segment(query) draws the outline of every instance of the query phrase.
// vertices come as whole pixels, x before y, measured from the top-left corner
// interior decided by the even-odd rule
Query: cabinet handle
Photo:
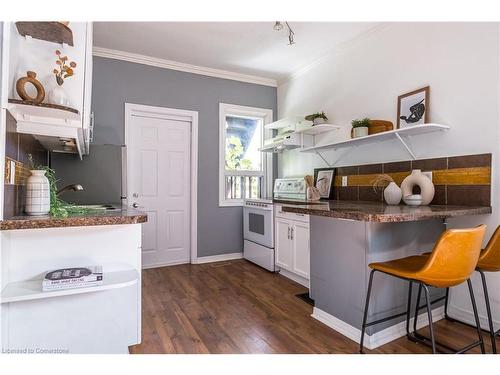
[[[287,238],[290,239],[291,239],[290,236],[291,229],[292,228],[288,227],[288,234]]]
[[[294,230],[292,227],[291,232],[291,234],[290,239],[293,240],[294,238]]]

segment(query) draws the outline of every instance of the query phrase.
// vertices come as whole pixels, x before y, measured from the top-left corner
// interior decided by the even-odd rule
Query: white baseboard
[[[188,264],[190,263],[189,260],[183,260],[181,261],[173,262],[157,263],[146,265],[142,265],[142,269],[148,269],[164,267],[178,265],[184,264]]]
[[[362,330],[356,328],[333,316],[326,312],[315,307],[311,316],[331,328],[359,344]],[[389,327],[370,336],[365,333],[364,347],[370,350],[377,348],[383,345],[406,335],[406,320],[393,326]],[[444,318],[444,307],[440,306],[432,311],[433,322],[436,322]],[[427,312],[418,315],[418,319],[417,330],[428,325]],[[413,317],[410,321],[410,326],[413,327]]]
[[[225,261],[244,258],[243,257],[243,252],[237,252],[235,253],[223,254],[211,256],[199,257],[195,260],[192,261],[192,264],[201,264],[215,262]]]
[[[473,312],[454,305],[450,303],[448,306],[448,316],[475,326],[476,325],[474,317]],[[489,330],[489,323],[486,315],[479,314],[479,318],[481,327],[483,329]],[[500,322],[493,317],[493,323],[495,331],[500,328]],[[476,298],[476,304],[478,303]]]
[[[307,288],[309,288],[309,280],[301,276],[295,274],[284,269],[279,269],[279,274],[303,286]]]

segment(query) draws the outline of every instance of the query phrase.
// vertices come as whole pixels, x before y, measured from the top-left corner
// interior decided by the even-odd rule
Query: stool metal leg
[[[415,313],[413,325],[413,330],[416,334],[417,329],[417,325],[419,309],[421,296],[422,288],[422,284],[419,284],[419,288],[417,296],[416,306],[415,307]]]
[[[471,300],[472,305],[476,324],[476,327],[479,339],[481,351],[481,353],[485,353],[484,341],[483,340],[482,333],[480,325],[479,318],[475,301],[474,294],[471,281],[472,280],[468,279],[467,282]]]
[[[408,338],[410,334],[409,328],[410,324],[410,318],[411,314],[410,309],[411,311],[412,293],[412,287],[413,283],[410,279],[409,283],[408,296],[407,310],[406,315],[406,330]]]
[[[450,320],[451,320],[449,316],[447,311],[448,311],[449,292],[450,287],[446,288],[445,303],[444,307],[444,311],[445,319]]]
[[[484,294],[488,319],[490,333],[491,337],[492,345],[492,350],[494,354],[497,354],[495,332],[492,317],[489,299],[485,275],[483,271],[482,270],[478,270],[481,276],[482,283]]]
[[[430,337],[432,345],[432,348],[433,354],[436,354],[436,344],[434,334],[431,304],[430,295],[428,287],[425,285],[421,284],[421,286],[423,286],[425,293],[426,300],[427,310],[429,325]]]
[[[364,337],[365,333],[367,317],[368,313],[369,303],[371,292],[373,280],[373,275],[374,277],[375,270],[371,270],[370,274],[367,293],[366,297],[364,313],[363,320],[361,335],[360,342],[360,347],[359,351],[362,355],[364,353],[363,350]]]

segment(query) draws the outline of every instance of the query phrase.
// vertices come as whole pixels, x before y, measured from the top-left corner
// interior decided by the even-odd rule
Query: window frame
[[[265,139],[272,137],[272,130],[267,130],[263,127],[273,121],[273,111],[270,109],[245,106],[223,103],[219,103],[219,207],[228,207],[243,206],[245,198],[241,199],[226,199],[225,194],[225,180],[226,176],[262,176],[263,180],[263,184],[262,195],[268,195],[272,190],[273,159],[272,154],[266,153],[262,153],[262,164],[263,172],[251,171],[226,171],[225,166],[226,136],[226,116],[231,115],[236,117],[240,117],[262,119],[263,128],[262,131],[262,145]]]

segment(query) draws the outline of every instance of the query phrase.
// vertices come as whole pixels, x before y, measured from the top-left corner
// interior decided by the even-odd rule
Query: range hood
[[[17,133],[31,134],[49,151],[78,154],[81,159],[85,152],[85,137],[82,126],[80,114],[76,111],[72,111],[46,106],[19,103],[15,100],[9,100],[7,109],[15,119],[17,123]]]

